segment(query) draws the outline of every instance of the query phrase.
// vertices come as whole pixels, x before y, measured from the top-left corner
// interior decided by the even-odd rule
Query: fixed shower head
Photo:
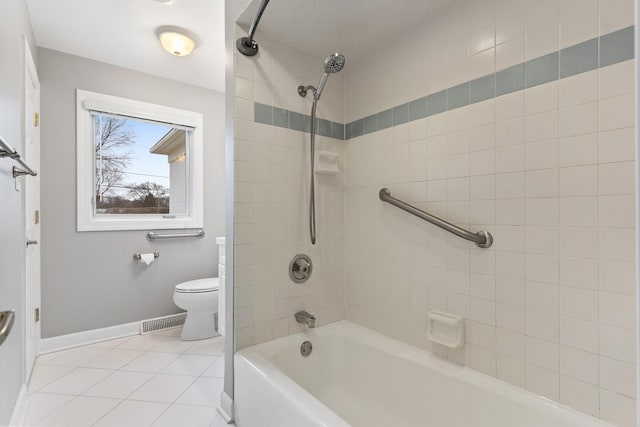
[[[334,53],[325,59],[324,66],[325,72],[322,77],[314,94],[314,98],[316,101],[319,100],[329,75],[341,71],[345,64],[346,60],[343,54],[338,53]]]

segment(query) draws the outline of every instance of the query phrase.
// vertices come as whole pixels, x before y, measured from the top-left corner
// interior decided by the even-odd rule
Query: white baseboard
[[[233,423],[233,400],[223,391],[220,396],[220,405],[216,409],[218,413],[223,419],[227,424]]]
[[[20,392],[13,411],[9,424],[10,427],[15,426],[23,426],[26,418],[27,400],[28,395],[27,391],[27,387],[24,383],[20,390]]]
[[[39,355],[71,348],[95,343],[140,334],[140,321],[103,328],[42,339],[39,342]]]

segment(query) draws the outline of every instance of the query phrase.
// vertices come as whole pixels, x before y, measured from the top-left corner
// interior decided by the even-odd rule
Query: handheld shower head
[[[339,53],[334,53],[325,59],[324,65],[325,73],[336,73],[342,70],[345,64],[345,56]]]
[[[346,60],[343,54],[338,53],[334,53],[325,59],[324,66],[325,73],[323,75],[314,94],[314,98],[316,101],[319,100],[329,75],[341,71],[345,64]]]
[[[302,97],[306,97],[309,89],[313,91],[313,102],[311,110],[310,125],[310,140],[311,144],[310,151],[311,156],[310,163],[311,178],[310,183],[309,223],[310,238],[312,245],[316,243],[315,187],[314,172],[315,153],[316,119],[316,109],[317,103],[325,86],[329,75],[341,71],[345,64],[345,56],[339,53],[335,53],[327,57],[324,64],[324,73],[320,80],[317,89],[312,86],[305,86],[301,85],[297,87],[298,94]]]

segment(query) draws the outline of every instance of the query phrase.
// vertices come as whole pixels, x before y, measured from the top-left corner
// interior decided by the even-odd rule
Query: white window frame
[[[203,115],[200,113],[78,89],[76,93],[77,133],[77,231],[107,231],[163,229],[190,229],[203,227]],[[165,216],[156,214],[106,215],[95,215],[94,203],[95,159],[93,120],[91,112],[112,114],[193,128],[190,145],[187,150],[187,178],[188,186],[186,215]]]

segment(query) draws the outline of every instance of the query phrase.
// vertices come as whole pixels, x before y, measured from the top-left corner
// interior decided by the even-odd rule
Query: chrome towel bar
[[[198,232],[192,233],[185,233],[163,234],[158,234],[154,232],[147,232],[147,239],[152,241],[155,240],[165,239],[178,238],[192,238],[190,237],[199,238],[204,238],[205,234],[204,230],[199,230]]]
[[[30,167],[21,157],[20,154],[1,137],[0,138],[0,158],[8,157],[14,160],[22,166],[22,169],[13,166],[13,177],[15,178],[19,176],[26,175],[36,176],[37,172]]]
[[[393,197],[388,188],[382,188],[379,193],[379,198],[383,201],[391,204],[403,210],[416,216],[437,226],[466,240],[474,242],[479,248],[488,248],[492,246],[493,238],[489,232],[484,230],[475,233],[468,231],[430,214]]]

